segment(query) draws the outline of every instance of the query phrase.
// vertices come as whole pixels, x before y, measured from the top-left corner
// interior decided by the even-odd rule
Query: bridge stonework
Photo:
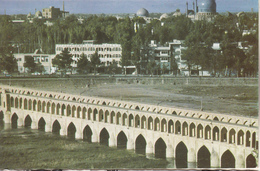
[[[5,124],[14,127],[27,126],[33,129],[43,129],[47,132],[55,132],[61,135],[67,136],[72,136],[77,139],[85,139],[90,142],[95,142],[107,145],[111,147],[121,147],[144,154],[148,157],[152,156],[164,158],[173,162],[173,167],[204,168],[210,167],[213,168],[227,167],[237,168],[256,167],[258,157],[255,152],[258,148],[258,120],[254,118],[189,110],[168,107],[156,106],[132,102],[93,97],[80,96],[54,92],[48,92],[22,88],[18,87],[1,86],[0,110],[3,115]]]

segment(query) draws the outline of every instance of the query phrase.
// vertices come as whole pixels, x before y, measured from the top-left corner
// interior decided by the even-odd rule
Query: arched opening
[[[146,153],[146,141],[144,137],[140,134],[136,139],[135,144],[135,151],[137,154],[141,154],[145,155]]]
[[[4,117],[3,111],[0,111],[0,121],[2,121]]]
[[[127,138],[124,132],[122,131],[118,134],[117,139],[117,148],[122,149],[126,149],[127,145]]]
[[[15,108],[18,108],[18,98],[16,96],[15,101]]]
[[[203,138],[203,127],[200,123],[197,128],[197,138]]]
[[[100,144],[104,145],[109,146],[109,134],[107,130],[105,129],[107,128],[103,128],[101,132],[100,133]]]
[[[37,104],[37,110],[38,112],[42,111],[41,105],[41,101],[39,100]]]
[[[127,124],[127,114],[124,113],[123,116],[122,122],[123,120],[123,126],[126,126]]]
[[[97,109],[94,109],[93,114],[93,121],[96,121],[97,119],[98,112]]]
[[[72,117],[76,117],[76,106],[74,104],[72,107]]]
[[[222,128],[221,133],[221,142],[227,142],[227,129],[226,128]]]
[[[219,129],[216,125],[213,129],[213,141],[219,141]]]
[[[213,120],[215,121],[219,121],[220,120],[216,117],[215,116]]]
[[[115,112],[113,110],[111,113],[110,119],[111,117],[110,123],[113,124],[115,123]]]
[[[210,140],[211,138],[211,128],[208,124],[205,128],[205,138],[206,140]]]
[[[188,134],[188,125],[185,121],[182,125],[182,134],[183,136],[187,136]]]
[[[102,122],[104,119],[103,110],[101,108],[99,111],[99,122]]]
[[[141,121],[141,129],[146,129],[146,117],[144,116],[142,116]]]
[[[12,107],[14,107],[14,98],[12,97],[10,98],[11,106]]]
[[[19,108],[22,109],[23,101],[22,97],[21,99],[20,97],[19,104]]]
[[[59,122],[56,120],[55,121],[53,124],[52,128],[52,132],[55,134],[60,135],[60,131],[61,127]]]
[[[32,110],[32,100],[30,98],[29,101],[28,110]]]
[[[234,129],[231,129],[229,132],[229,144],[234,144],[235,142],[235,135],[236,133]]]
[[[181,124],[178,120],[175,124],[175,134],[181,134]]]
[[[237,138],[237,145],[244,145],[244,133],[241,129],[238,133]]]
[[[50,102],[47,103],[47,108],[46,112],[49,113],[50,113],[50,109],[51,105],[50,107]]]
[[[84,106],[82,113],[82,119],[86,119],[86,111],[87,111],[85,107]]]
[[[35,99],[33,102],[33,111],[36,111],[37,103]]]
[[[168,123],[168,133],[174,133],[174,125],[172,120],[171,119]]]
[[[109,121],[109,111],[106,110],[105,113],[105,123],[108,123]]]
[[[88,125],[84,128],[83,133],[83,140],[91,143],[92,141],[92,136],[93,134],[91,129]]]
[[[154,123],[154,131],[160,131],[160,121],[158,117],[156,117]]]
[[[46,123],[44,119],[42,118],[41,117],[38,123],[38,130],[45,131],[45,127]]]
[[[160,138],[156,141],[155,146],[155,157],[158,158],[164,158],[162,159],[166,158],[166,145],[163,139],[161,138]]]
[[[177,145],[176,150],[176,154],[175,152],[176,160],[176,168],[186,168],[188,167],[187,162],[187,153],[188,151],[186,145],[182,142],[181,142]]]
[[[246,133],[246,147],[250,147],[250,145],[251,141],[250,143],[251,134],[248,130]]]
[[[136,106],[135,110],[140,110],[139,106]]]
[[[122,117],[121,119],[121,114],[122,113],[118,112],[116,118],[116,123],[117,125],[121,125]]]
[[[51,114],[55,114],[56,110],[56,106],[55,103],[52,103],[51,110]]]
[[[221,158],[221,168],[235,168],[235,159],[232,153],[228,150],[224,153],[223,154]]]
[[[30,128],[32,123],[32,120],[30,116],[28,114],[25,119],[24,124],[26,128]]]
[[[153,128],[153,121],[152,117],[149,117],[148,120],[148,130],[152,130]]]
[[[190,137],[195,137],[196,136],[195,131],[195,125],[196,124],[192,123],[190,125],[190,131],[189,129],[190,133],[189,131]]]
[[[202,146],[198,152],[197,157],[198,158],[197,165],[198,168],[210,168],[211,164],[210,166],[210,153],[208,149],[204,146],[203,147]]]
[[[75,139],[76,128],[74,124],[72,123],[70,123],[67,129],[67,134],[68,138],[73,139]]]
[[[167,124],[165,119],[164,118],[161,122],[161,132],[167,132]]]
[[[66,112],[67,116],[71,116],[71,108],[69,104],[67,107],[67,108]]]
[[[12,116],[11,121],[11,126],[14,130],[15,128],[16,130],[17,126],[18,117],[16,113],[15,112]]]
[[[255,131],[252,135],[252,148],[256,148],[256,134]]]
[[[42,112],[45,113],[46,109],[46,102],[44,100],[42,103]]]
[[[81,118],[81,108],[80,105],[77,109],[77,118]]]
[[[131,113],[129,116],[129,126],[128,124],[129,127],[133,127],[134,122],[133,115]]]
[[[66,112],[66,107],[64,103],[62,106],[61,112],[62,116],[65,116]]]
[[[246,168],[256,168],[257,166],[255,157],[251,154],[246,158]]]
[[[136,115],[135,118],[135,127],[138,128],[140,127],[140,119],[139,115]]]
[[[27,103],[27,99],[24,99],[24,109],[27,110],[27,105],[28,107]]]

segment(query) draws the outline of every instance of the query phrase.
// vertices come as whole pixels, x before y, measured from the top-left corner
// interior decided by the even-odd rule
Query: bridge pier
[[[23,119],[22,118],[18,118],[17,125],[18,127],[22,127],[24,124]]]
[[[94,143],[98,143],[99,141],[98,142],[98,138],[97,134],[93,133],[92,138],[92,142]]]
[[[154,149],[151,143],[148,143],[146,147],[146,156],[148,159],[153,158],[154,158]]]
[[[127,142],[127,150],[133,150],[134,148],[134,143],[130,138]]]
[[[83,133],[78,130],[77,130],[75,134],[75,138],[78,139],[83,139]]]
[[[4,129],[11,129],[11,114],[8,110],[4,115],[3,121],[4,123]]]
[[[60,129],[60,135],[63,136],[67,136],[67,129]]]
[[[38,129],[38,124],[36,122],[32,122],[31,127],[31,129]]]
[[[188,155],[188,168],[196,168],[197,167],[196,158],[196,154],[194,150],[189,150]]]
[[[218,155],[214,150],[214,147],[211,155],[211,168],[220,168],[219,156]]]

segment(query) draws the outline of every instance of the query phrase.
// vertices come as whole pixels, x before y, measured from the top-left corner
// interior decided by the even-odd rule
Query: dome
[[[216,13],[216,4],[215,0],[199,0],[198,4],[199,12],[212,13]]]
[[[31,18],[32,17],[31,12],[27,15],[27,18]]]
[[[35,14],[36,17],[42,16],[42,15],[41,11],[37,11]]]
[[[161,15],[160,20],[162,20],[164,18],[168,18],[170,16],[168,14],[164,13],[165,14]]]
[[[149,16],[149,12],[144,8],[142,8],[138,10],[136,14],[138,15],[136,16],[147,17]]]

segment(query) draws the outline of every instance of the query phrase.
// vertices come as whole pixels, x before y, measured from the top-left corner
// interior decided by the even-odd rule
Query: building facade
[[[94,41],[90,40],[91,41],[83,41],[83,43],[81,44],[56,44],[56,54],[60,54],[65,48],[67,48],[69,52],[73,55],[73,59],[74,61],[72,65],[72,67],[77,67],[77,62],[80,56],[80,55],[84,54],[88,59],[89,61],[91,60],[91,56],[97,51],[100,58],[101,64],[101,65],[108,66],[113,63],[113,61],[117,63],[117,66],[120,66],[120,62],[122,55],[122,49],[120,44],[105,44],[107,43],[99,44],[94,44]]]
[[[54,67],[52,67],[52,60],[55,56],[55,54],[45,54],[39,53],[39,50],[37,50],[33,53],[20,53],[14,54],[15,59],[16,58],[18,66],[18,71],[21,73],[27,73],[27,69],[23,66],[25,62],[25,58],[28,57],[33,57],[35,63],[40,63],[44,66],[45,72],[40,74],[51,74],[55,72],[56,68]]]

